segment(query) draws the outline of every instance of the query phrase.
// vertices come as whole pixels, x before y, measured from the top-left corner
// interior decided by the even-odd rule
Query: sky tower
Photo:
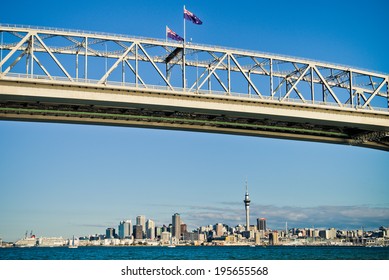
[[[246,190],[245,197],[244,201],[243,201],[245,205],[246,217],[246,231],[249,231],[250,227],[249,218],[249,207],[250,201],[249,197],[247,181],[246,182]]]

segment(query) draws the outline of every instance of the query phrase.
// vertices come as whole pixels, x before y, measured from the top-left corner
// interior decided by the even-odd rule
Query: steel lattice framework
[[[184,57],[183,44],[170,41],[82,31],[5,25],[0,25],[1,42],[0,81],[4,89],[1,93],[1,118],[22,119],[52,118],[56,116],[62,121],[83,122],[88,118],[101,119],[97,123],[111,122],[128,121],[128,126],[137,122],[142,126],[178,127],[194,130],[208,130],[233,133],[351,144],[388,149],[389,113],[389,76],[385,74],[322,62],[258,52],[186,43]],[[138,96],[146,93],[154,97],[162,94],[171,103],[153,104],[154,100],[138,102],[126,101],[122,104],[97,101],[79,102],[80,98],[57,96],[43,97],[33,93],[28,99],[12,93],[8,88],[14,85],[31,88],[68,88],[70,93],[80,87],[83,91]],[[236,106],[240,104],[251,106],[240,110],[216,106],[214,111],[206,106],[211,102]],[[176,104],[175,98],[189,100],[183,105]],[[206,105],[189,104],[192,97]],[[332,114],[328,120],[316,114]],[[256,114],[257,106],[267,110]],[[290,110],[290,116],[281,110]],[[272,109],[281,113],[270,113]]]

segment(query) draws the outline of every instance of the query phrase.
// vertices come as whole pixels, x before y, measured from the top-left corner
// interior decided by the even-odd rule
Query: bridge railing
[[[347,65],[321,60],[313,59],[309,59],[297,56],[287,55],[284,54],[282,55],[269,52],[259,51],[254,51],[241,48],[236,48],[225,46],[214,45],[208,44],[200,44],[191,42],[187,42],[187,47],[208,48],[234,52],[259,55],[263,55],[271,57],[277,57],[281,59],[291,59],[295,60],[304,61],[308,63],[313,62],[325,65],[329,65],[341,68],[351,68],[358,71],[371,72],[384,75],[389,76],[389,74],[381,71],[375,71],[366,68]],[[127,38],[125,39],[130,39],[149,40],[162,43],[166,43],[166,39],[154,38],[142,36],[131,35],[108,32],[95,31],[78,29],[61,28],[55,27],[40,26],[26,25],[12,24],[0,23],[0,27],[3,27],[28,30],[29,29],[40,31],[49,31],[60,32],[73,33],[78,34],[78,36],[90,35],[93,36],[105,36],[120,39]],[[178,42],[174,44],[179,45]]]

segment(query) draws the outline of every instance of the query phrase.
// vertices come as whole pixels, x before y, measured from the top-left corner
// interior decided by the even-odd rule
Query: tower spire
[[[244,201],[243,201],[245,205],[246,217],[246,231],[249,231],[249,225],[250,227],[249,218],[249,210],[250,200],[248,190],[247,178],[246,180],[246,190],[245,197]]]

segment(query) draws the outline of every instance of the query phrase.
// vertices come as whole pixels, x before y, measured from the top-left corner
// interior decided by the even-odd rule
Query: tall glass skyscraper
[[[257,229],[260,230],[266,231],[266,219],[264,218],[258,218],[257,221]]]
[[[127,238],[125,237],[130,237],[132,234],[132,224],[131,220],[127,220],[125,221],[121,221],[118,228],[119,234],[119,238],[122,239]]]
[[[154,221],[149,219],[149,221],[148,219],[146,223],[147,233],[147,238],[152,240],[155,239],[155,225]]]

